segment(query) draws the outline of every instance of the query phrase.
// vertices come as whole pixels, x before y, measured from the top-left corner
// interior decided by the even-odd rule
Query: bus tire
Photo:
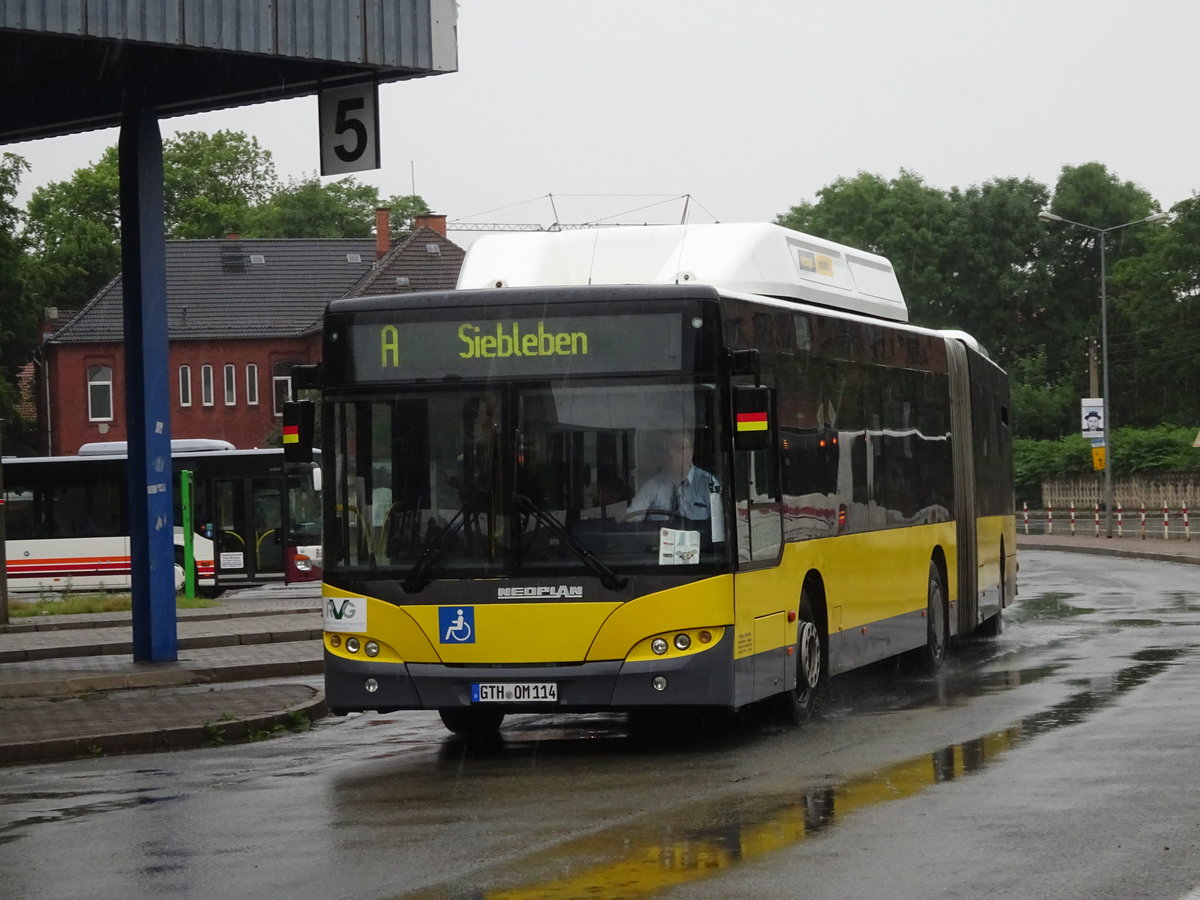
[[[828,647],[827,640],[815,611],[814,592],[807,583],[802,591],[797,627],[796,653],[797,657],[797,672],[796,687],[778,696],[777,707],[781,719],[788,724],[800,724],[811,719],[826,697],[829,683]]]
[[[499,709],[468,707],[455,707],[451,708],[441,708],[437,711],[445,727],[454,734],[466,737],[482,737],[494,735],[505,718],[505,713]]]
[[[927,588],[926,642],[920,656],[921,666],[926,674],[936,674],[944,662],[947,643],[948,606],[943,576],[936,560],[931,560],[928,573]]]

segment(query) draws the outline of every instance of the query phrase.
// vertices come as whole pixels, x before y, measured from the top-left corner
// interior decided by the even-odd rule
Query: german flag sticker
[[[282,442],[285,444],[294,444],[299,443],[299,425],[285,425],[282,429]]]
[[[766,411],[760,412],[740,412],[736,413],[736,428],[738,432],[765,431],[768,429],[768,419]]]

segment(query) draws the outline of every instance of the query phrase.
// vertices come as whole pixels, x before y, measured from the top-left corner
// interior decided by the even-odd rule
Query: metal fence
[[[1034,508],[1024,503],[1017,513],[1019,532],[1025,534],[1053,534],[1079,536],[1101,536],[1107,534],[1107,515],[1100,505]],[[1175,507],[1149,508],[1143,505],[1135,509],[1128,509],[1118,506],[1113,512],[1113,536],[1123,538],[1191,541],[1193,537],[1189,511],[1191,504]]]

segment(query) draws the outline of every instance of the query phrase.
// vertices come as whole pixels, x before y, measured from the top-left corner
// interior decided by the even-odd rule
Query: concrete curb
[[[322,675],[324,670],[323,659],[262,662],[219,666],[178,664],[169,667],[159,663],[142,671],[121,671],[109,673],[78,673],[50,683],[44,675],[24,681],[9,681],[0,686],[0,700],[36,697],[54,699],[103,692],[239,682],[284,677]]]
[[[6,624],[0,624],[0,634],[38,632],[50,632],[101,627],[121,627],[132,626],[132,617],[129,612],[117,613],[98,613],[26,617],[12,619]],[[193,610],[179,610],[178,622],[202,622],[289,615],[300,615],[311,613],[319,618],[321,610],[319,604],[285,608],[253,609],[208,608]]]
[[[1023,539],[1018,535],[1017,546],[1018,550],[1046,550],[1077,553],[1098,556],[1111,556],[1194,565],[1200,565],[1200,553],[1173,552],[1169,550],[1145,547],[1105,546],[1087,545],[1073,542],[1068,537],[1061,540],[1047,539],[1043,536],[1036,540]]]
[[[291,728],[300,716],[306,717],[309,725],[328,715],[324,692],[318,690],[311,700],[271,713],[224,721],[144,729],[137,729],[100,736],[66,737],[0,746],[0,765],[67,760],[139,753],[170,751],[245,742],[255,732],[272,732],[276,727]]]
[[[0,664],[50,659],[73,658],[100,656],[131,656],[133,652],[133,643],[131,639],[92,644],[67,645],[9,650],[0,650]],[[222,647],[243,646],[304,641],[321,641],[324,632],[319,628],[271,632],[264,632],[245,635],[205,635],[177,638],[178,650],[208,649]]]

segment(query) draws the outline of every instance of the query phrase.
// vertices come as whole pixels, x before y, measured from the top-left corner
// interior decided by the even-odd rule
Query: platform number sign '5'
[[[335,175],[380,168],[378,101],[377,84],[368,83],[321,90],[319,97],[319,111],[321,175]]]

